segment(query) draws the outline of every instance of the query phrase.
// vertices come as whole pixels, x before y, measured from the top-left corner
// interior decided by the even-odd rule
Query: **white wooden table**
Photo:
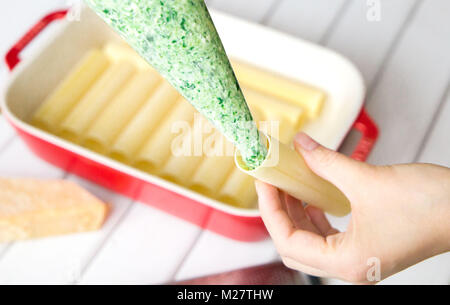
[[[379,125],[382,134],[368,162],[379,164],[410,162],[432,162],[450,167],[450,17],[450,0],[381,0],[380,21],[372,21],[370,8],[364,0],[210,0],[209,6],[246,19],[263,24],[336,50],[351,59],[363,73],[368,88],[367,109]],[[0,245],[0,283],[141,283],[164,283],[274,261],[278,257],[270,240],[254,243],[244,243],[233,241],[209,232],[148,206],[135,202],[55,168],[35,157],[0,116],[0,176],[63,178],[75,181],[114,206],[113,212],[100,232]],[[2,54],[42,15],[57,8],[66,7],[68,0],[16,0],[0,4],[0,53]],[[433,258],[388,279],[384,283],[450,283],[450,253]],[[350,136],[341,149],[349,153],[356,137]],[[0,81],[4,83],[7,68],[2,64]],[[338,225],[342,230],[345,224],[341,220]],[[331,279],[329,283],[340,283]]]

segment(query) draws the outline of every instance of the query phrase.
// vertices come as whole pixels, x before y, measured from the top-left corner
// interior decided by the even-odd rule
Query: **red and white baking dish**
[[[267,234],[257,209],[242,209],[230,206],[172,183],[130,167],[71,143],[36,128],[27,123],[30,116],[82,56],[89,50],[120,38],[89,9],[83,9],[80,21],[70,21],[65,18],[67,11],[53,12],[42,19],[6,54],[6,63],[12,72],[1,103],[3,113],[34,153],[50,163],[132,198],[149,204],[216,233],[241,241],[255,241],[265,238]],[[305,125],[304,130],[324,145],[336,150],[352,128],[361,132],[362,137],[351,157],[360,160],[365,160],[378,137],[378,129],[362,107],[365,94],[364,84],[360,73],[349,61],[337,54],[321,47],[258,25],[250,23],[213,11],[211,13],[229,55],[255,65],[313,85],[327,92],[328,99],[319,120]],[[55,20],[60,20],[60,27],[54,36],[40,50],[23,61],[19,59],[20,53],[39,33]]]

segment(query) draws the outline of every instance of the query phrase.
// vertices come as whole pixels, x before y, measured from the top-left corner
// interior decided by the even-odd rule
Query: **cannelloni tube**
[[[225,181],[227,176],[234,167],[233,157],[223,156],[214,156],[206,158],[201,164],[198,169],[195,173],[192,180],[192,189],[203,193],[208,195],[212,195],[216,194]]]
[[[242,90],[251,110],[253,110],[253,106],[258,108],[265,113],[265,118],[271,119],[276,118],[285,121],[295,128],[299,127],[303,120],[304,111],[302,107],[294,105],[287,103],[282,100],[275,98],[252,89],[246,88],[242,88]]]
[[[172,149],[172,142],[177,135],[174,131],[174,124],[179,123],[181,125],[185,124],[189,127],[193,120],[195,110],[186,100],[180,99],[168,115],[164,122],[157,128],[138,153],[135,161],[134,166],[148,172],[160,171],[165,162],[172,156],[171,147]]]
[[[305,109],[308,115],[308,117],[313,119],[319,116],[321,110],[326,97],[325,93],[320,90],[304,84],[294,81],[282,76],[273,74],[265,71],[237,61],[233,61],[232,64],[234,71],[239,82],[244,86],[278,98],[299,105]]]
[[[191,178],[193,174],[204,158],[201,156],[194,156],[192,148],[192,133],[187,133],[181,136],[180,143],[172,143],[172,149],[176,145],[180,149],[184,149],[180,146],[187,145],[186,154],[181,153],[177,155],[172,155],[168,160],[163,167],[161,172],[161,176],[168,178],[168,179],[186,186],[190,185]]]
[[[342,192],[332,184],[315,174],[307,165],[301,155],[287,145],[279,143],[274,137],[267,136],[268,142],[268,156],[261,166],[253,170],[247,170],[238,153],[235,156],[236,163],[239,169],[253,177],[262,181],[273,185],[284,191],[292,196],[321,209],[328,213],[337,216],[343,216],[349,213],[351,209],[350,202]]]
[[[260,112],[264,113],[264,118],[269,122],[278,123],[278,128],[274,128],[275,126],[270,125],[267,127],[274,127],[267,130],[268,134],[275,137],[281,142],[287,144],[291,142],[294,135],[299,131],[305,120],[306,114],[302,107],[288,103],[273,97],[266,95],[254,90],[246,88],[242,88],[244,95],[253,113],[256,107]]]
[[[234,166],[234,162],[232,157],[226,155],[226,146],[230,143],[216,130],[211,136],[214,142],[211,148],[212,150],[209,157],[205,158],[193,176],[192,181],[192,188],[200,192],[210,195],[216,194]]]
[[[138,69],[144,70],[153,69],[149,64],[130,47],[124,43],[108,43],[104,48],[105,53],[113,62],[125,61],[133,63]]]
[[[160,80],[160,76],[152,72],[147,71],[138,73],[128,82],[115,99],[110,102],[95,122],[88,130],[83,144],[87,147],[95,151],[102,153],[106,153],[116,138],[127,124],[133,117],[149,96]]]
[[[167,161],[162,170],[161,176],[168,178],[168,179],[186,186],[188,186],[191,184],[190,179],[197,168],[201,162],[203,158],[196,156],[186,156],[180,155],[182,156],[173,156]]]
[[[135,68],[131,64],[124,62],[119,62],[111,65],[103,74],[88,92],[76,105],[61,125],[61,136],[66,139],[75,142],[77,142],[81,136],[101,112],[126,83],[135,71]]]
[[[167,82],[163,82],[154,92],[144,105],[119,136],[112,146],[111,157],[125,163],[131,162],[133,157],[149,137],[152,131],[156,127],[158,123],[162,121],[167,113],[175,103],[179,96],[178,92]]]
[[[243,208],[254,208],[255,203],[256,205],[257,196],[254,184],[254,178],[242,172],[238,169],[234,168],[226,180],[219,192],[219,199],[229,204]]]
[[[191,127],[191,132],[186,132],[177,139],[172,141],[172,153],[177,149],[177,153],[172,155],[163,167],[160,175],[188,187],[192,184],[192,177],[201,163],[205,160],[205,157],[203,149],[204,137],[210,135],[214,127],[203,117],[197,113],[194,116],[194,122]],[[202,134],[202,138],[198,136]]]
[[[51,132],[55,132],[62,120],[66,117],[76,104],[90,88],[95,81],[105,70],[109,64],[108,58],[100,50],[93,50],[85,55],[70,74],[47,99],[37,111],[31,121],[33,125],[40,128]]]

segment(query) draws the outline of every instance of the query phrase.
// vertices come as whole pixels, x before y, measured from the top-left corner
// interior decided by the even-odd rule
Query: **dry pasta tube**
[[[162,170],[161,175],[169,180],[170,180],[185,186],[189,186],[192,175],[196,170],[201,162],[202,162],[203,158],[198,156],[173,156],[167,161]]]
[[[63,120],[96,80],[108,66],[109,62],[107,57],[100,50],[94,50],[87,53],[56,89],[47,99],[37,111],[30,122],[37,127],[51,132],[55,132],[62,120]]]
[[[255,107],[264,113],[264,118],[272,120],[270,119],[276,118],[280,120],[285,122],[294,128],[299,128],[304,120],[304,111],[302,107],[296,106],[285,102],[276,98],[269,96],[263,94],[257,91],[246,88],[242,88],[246,100],[251,107]]]
[[[220,188],[224,183],[228,175],[234,167],[234,162],[232,157],[224,156],[214,156],[212,157],[205,158],[194,175],[192,179],[192,189],[199,192],[203,193],[207,195],[212,195],[216,194]]]
[[[263,116],[268,128],[267,133],[276,138],[281,142],[287,144],[291,142],[294,135],[298,132],[305,121],[305,117],[306,115],[304,111],[301,107],[290,104],[273,97],[267,96],[251,89],[244,88],[243,90],[246,100],[249,104],[253,112],[265,114],[259,116]]]
[[[189,186],[191,178],[193,174],[196,170],[204,158],[201,156],[196,156],[192,154],[192,136],[190,133],[186,133],[184,137],[180,136],[180,143],[175,143],[179,141],[173,140],[172,150],[174,149],[174,145],[179,146],[180,151],[184,151],[187,153],[181,153],[176,155],[172,155],[164,165],[161,172],[161,175],[169,180],[173,181],[182,185]],[[188,146],[187,148],[183,148],[180,146]]]
[[[199,113],[195,112],[194,117],[194,122],[191,129],[176,137],[172,142],[172,155],[162,168],[160,175],[170,180],[185,186],[190,186],[192,183],[192,176],[205,158],[203,147],[204,137],[210,135],[214,127],[202,116]]]
[[[259,126],[260,121],[262,121],[265,119],[262,110],[257,107],[257,106],[249,104],[248,106],[249,106],[253,119],[257,124]]]
[[[247,87],[292,103],[295,105],[299,105],[305,109],[309,118],[313,119],[319,116],[321,110],[326,97],[325,93],[318,89],[287,78],[280,75],[273,74],[250,65],[241,63],[237,61],[233,61],[232,64],[234,71],[239,82],[245,87]]]
[[[205,142],[206,142],[212,139],[211,151],[208,153],[208,147],[204,148],[205,153],[209,155],[204,160],[193,176],[192,179],[192,184],[191,188],[199,192],[209,195],[217,194],[231,170],[234,168],[234,162],[232,157],[227,155],[227,146],[229,143],[219,131],[215,131]]]
[[[153,133],[139,152],[138,152],[134,166],[142,170],[153,173],[161,170],[161,168],[166,160],[172,155],[171,149],[173,140],[177,135],[174,131],[175,125],[184,126],[190,126],[195,112],[194,108],[185,99],[180,99],[168,115],[168,116],[160,126]]]
[[[152,72],[146,71],[137,74],[129,81],[116,97],[115,99],[111,101],[98,118],[88,130],[85,136],[85,140],[83,144],[87,147],[95,151],[102,153],[106,153],[116,138],[127,124],[134,116],[139,109],[148,98],[152,91],[160,81],[160,76]]]
[[[226,180],[219,192],[219,199],[223,201],[228,204],[239,207],[244,208],[255,208],[257,200],[257,196],[254,184],[254,178],[242,172],[236,168],[234,168]]]
[[[162,84],[156,89],[152,95],[142,107],[136,115],[122,132],[114,143],[111,150],[111,157],[125,163],[130,163],[138,150],[141,148],[159,122],[163,120],[165,116],[173,106],[179,97],[179,95],[175,89],[167,82],[162,82]]]
[[[273,137],[268,136],[268,154],[266,159],[261,166],[253,170],[247,170],[245,165],[238,154],[235,155],[235,160],[239,169],[259,180],[275,186],[296,198],[300,199],[327,212],[336,216],[343,216],[349,213],[351,209],[350,202],[342,192],[332,184],[317,175],[309,168],[300,154],[288,146],[280,143]]]
[[[265,121],[260,121],[258,127],[260,131],[273,137],[277,139],[282,143],[288,145],[292,145],[292,140],[295,135],[298,131],[298,129],[294,128],[285,122],[278,120],[263,120]]]
[[[111,65],[103,74],[83,98],[76,105],[61,125],[61,131],[60,135],[64,138],[73,142],[77,142],[81,136],[92,123],[98,115],[120,90],[135,71],[134,65],[124,62],[119,62]]]
[[[104,51],[107,56],[114,62],[125,61],[129,62],[133,64],[138,68],[142,70],[146,70],[153,69],[140,55],[129,46],[125,43],[119,43],[115,42],[113,43],[109,43],[104,46]]]

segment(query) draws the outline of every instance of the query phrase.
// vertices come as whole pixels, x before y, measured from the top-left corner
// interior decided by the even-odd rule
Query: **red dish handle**
[[[49,14],[44,17],[37,23],[16,43],[8,52],[5,57],[6,64],[11,72],[14,68],[20,61],[19,55],[22,50],[37,36],[50,24],[54,21],[64,18],[67,14],[69,10],[60,10]]]
[[[371,117],[368,114],[364,108],[363,108],[353,126],[353,128],[360,132],[362,136],[350,158],[361,161],[366,161],[378,137],[379,133],[378,127]]]

